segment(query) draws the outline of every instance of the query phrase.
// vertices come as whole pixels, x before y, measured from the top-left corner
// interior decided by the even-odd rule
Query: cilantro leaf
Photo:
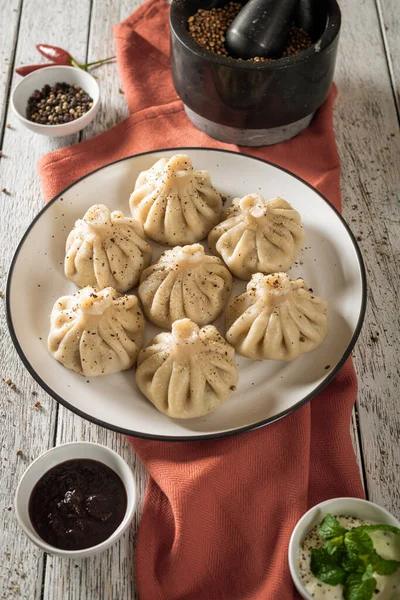
[[[327,540],[339,536],[343,535],[346,531],[346,529],[340,525],[339,521],[329,514],[327,514],[318,529],[318,532],[321,537]]]
[[[378,531],[388,531],[398,535],[400,535],[400,528],[398,528],[394,526],[383,524],[379,524],[375,525],[368,525],[360,526],[354,529],[353,531],[361,531],[369,533],[371,532]]]
[[[339,561],[334,558],[330,555],[325,547],[320,547],[311,549],[311,561],[310,565],[311,571],[317,578],[325,583],[334,586],[344,582],[346,574],[343,568],[339,565]]]
[[[387,560],[382,558],[375,550],[371,558],[371,564],[375,572],[380,575],[390,575],[394,573],[400,566],[400,562],[393,560]]]
[[[372,569],[369,564],[364,574],[354,573],[348,575],[344,585],[344,596],[345,600],[371,600],[373,597],[377,582],[375,578],[372,575]]]

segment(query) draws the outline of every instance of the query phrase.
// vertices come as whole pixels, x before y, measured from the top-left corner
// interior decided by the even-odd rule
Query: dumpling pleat
[[[143,303],[146,303],[146,295],[147,297],[147,303],[151,303],[151,312],[157,317],[157,321],[168,318],[170,311],[170,298],[176,279],[176,272],[170,272],[160,284],[154,280],[153,285],[158,284],[152,301],[150,293],[141,295]]]
[[[184,277],[182,273],[177,273],[175,279],[169,298],[169,304],[168,311],[171,316],[172,322],[180,318],[180,315],[184,314],[184,294],[183,283]]]
[[[282,328],[284,340],[288,356],[288,359],[290,359],[294,356],[298,355],[299,351],[300,335],[299,329],[295,322],[294,322],[289,310],[288,303],[284,303],[280,305],[280,316],[282,324]]]
[[[202,195],[195,189],[191,197],[193,203],[199,215],[204,221],[208,221],[212,224],[216,223],[218,219],[218,215],[216,215],[215,209],[209,206]]]
[[[210,354],[210,357],[198,356],[198,363],[202,373],[213,394],[219,399],[224,398],[227,394],[227,384],[225,380],[221,375],[221,373],[218,368],[213,362],[213,358]]]
[[[304,337],[316,343],[320,338],[320,333],[318,330],[318,324],[312,321],[306,314],[302,309],[304,307],[299,308],[294,304],[289,307],[290,314],[293,320],[296,324],[298,328],[299,332],[299,338]]]
[[[156,363],[148,366],[152,369],[152,379],[149,387],[150,399],[157,398],[157,402],[160,402],[163,412],[168,412],[169,404],[169,383],[173,367],[173,360],[169,358],[156,367]]]
[[[152,230],[156,230],[162,233],[164,232],[164,226],[165,210],[167,202],[167,198],[165,194],[156,195],[153,201],[146,203],[146,209],[148,205],[147,215],[144,219],[145,225],[152,228]],[[142,219],[138,219],[142,221],[143,223]]]
[[[286,344],[283,332],[282,320],[278,311],[271,311],[268,323],[266,327],[265,332],[262,349],[266,358],[272,359],[276,358],[282,360],[284,359],[287,351]]]
[[[179,242],[179,232],[184,232],[187,226],[182,210],[182,200],[174,190],[166,196],[166,204],[164,209],[163,232],[168,238],[169,243],[174,244],[174,236]],[[171,235],[168,235],[169,231]]]
[[[168,385],[168,395],[167,393],[168,411],[172,417],[176,414],[184,413],[188,405],[190,405],[191,400],[190,381],[190,370],[186,363],[178,363],[174,361]]]
[[[260,350],[260,346],[263,344],[265,333],[270,317],[270,312],[268,309],[264,309],[257,314],[256,312],[250,313],[247,325],[249,326],[247,332],[244,330],[244,338],[241,347],[243,351],[250,356]]]
[[[180,191],[180,195],[182,211],[183,216],[187,225],[192,232],[195,232],[199,235],[203,232],[203,225],[202,216],[199,212],[198,208],[195,201],[197,195],[196,191],[191,184],[188,188],[182,188]]]

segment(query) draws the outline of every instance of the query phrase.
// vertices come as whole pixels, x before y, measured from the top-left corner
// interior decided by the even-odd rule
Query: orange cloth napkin
[[[323,392],[300,409],[276,423],[249,433],[218,441],[166,443],[130,438],[132,447],[146,466],[150,475],[136,551],[137,584],[141,600],[290,600],[297,597],[288,570],[287,551],[290,535],[297,521],[307,509],[319,502],[335,496],[364,496],[350,436],[350,417],[357,390],[355,374],[350,359],[338,375]],[[339,210],[341,205],[339,181],[340,165],[333,134],[332,112],[335,95],[334,89],[308,129],[296,138],[278,146],[263,148],[240,148],[215,141],[197,130],[188,120],[173,87],[169,66],[169,6],[165,0],[149,0],[125,21],[114,28],[118,64],[131,116],[109,131],[83,143],[51,153],[41,159],[39,167],[45,196],[48,200],[74,181],[96,168],[135,153],[167,147],[199,146],[240,150],[282,165],[304,178],[321,191]]]

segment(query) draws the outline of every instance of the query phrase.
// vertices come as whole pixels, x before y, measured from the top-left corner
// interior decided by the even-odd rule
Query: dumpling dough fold
[[[218,257],[206,255],[202,244],[195,244],[182,247],[178,246],[164,252],[156,263],[150,266],[142,273],[139,294],[147,317],[155,324],[162,328],[169,329],[174,321],[187,317],[201,326],[205,325],[215,320],[222,311],[229,297],[232,286],[232,278],[229,271]]]
[[[286,271],[292,267],[301,249],[304,239],[304,232],[300,215],[288,202],[279,197],[266,201],[261,195],[254,193],[246,196],[241,199],[237,198],[233,200],[231,207],[224,212],[224,220],[213,228],[208,237],[209,246],[213,253],[220,255],[232,273],[240,279],[249,280],[252,274],[259,272],[270,273]]]
[[[51,325],[48,340],[48,349],[52,356],[67,368],[86,376],[96,376],[105,375],[128,369],[134,365],[139,351],[142,345],[145,322],[136,295],[121,295],[112,288],[99,291],[91,287],[87,287],[74,294],[61,297],[55,303],[50,318]]]
[[[323,342],[328,330],[327,303],[308,289],[306,284],[302,278],[291,281],[286,273],[277,273],[266,276],[257,272],[247,285],[246,292],[233,299],[226,312],[226,337],[228,342],[233,345],[238,353],[249,358],[259,360],[267,359],[274,360],[292,360],[307,352],[314,350]]]
[[[211,324],[200,328],[188,318],[173,322],[171,333],[161,333],[154,338],[150,345],[139,352],[136,380],[141,391],[155,406],[159,411],[172,418],[193,418],[203,416],[214,410],[223,403],[235,388],[238,380],[238,371],[235,361],[235,351]]]
[[[213,226],[218,222],[222,209],[222,198],[212,185],[209,173],[204,170],[195,170],[189,157],[183,154],[176,155],[171,158],[162,158],[158,161],[148,170],[140,173],[129,201],[132,216],[143,225],[146,235],[154,241],[173,246],[197,242],[205,238]]]
[[[138,283],[141,272],[150,264],[152,255],[152,248],[145,240],[142,226],[137,220],[125,217],[121,211],[111,211],[104,205],[98,204],[89,208],[84,217],[76,222],[67,239],[64,269],[66,277],[81,287],[94,286],[99,288],[112,287],[120,292],[125,292],[131,289]]]

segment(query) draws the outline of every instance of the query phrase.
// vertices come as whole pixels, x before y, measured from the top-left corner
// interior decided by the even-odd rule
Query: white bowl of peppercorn
[[[28,129],[36,133],[51,137],[58,137],[71,135],[85,128],[95,117],[98,111],[100,103],[99,87],[94,77],[85,71],[76,67],[54,65],[31,73],[23,78],[13,90],[11,100],[12,108],[22,124]]]

